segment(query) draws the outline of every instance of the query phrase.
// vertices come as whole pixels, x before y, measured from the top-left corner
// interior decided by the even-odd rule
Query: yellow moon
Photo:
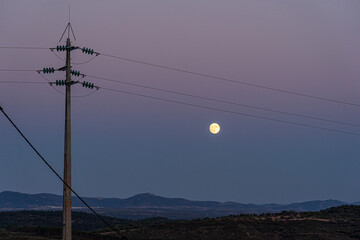
[[[212,134],[216,134],[219,133],[220,129],[220,128],[219,124],[215,123],[212,123],[209,127],[209,129]]]

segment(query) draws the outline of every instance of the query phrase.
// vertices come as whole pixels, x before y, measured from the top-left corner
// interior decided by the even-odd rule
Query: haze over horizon
[[[237,115],[108,91],[100,89],[88,97],[72,97],[72,185],[81,196],[128,198],[136,194],[149,192],[162,196],[200,200],[231,201],[245,203],[285,203],[332,199],[348,202],[360,201],[360,194],[358,190],[360,162],[359,137]],[[14,1],[0,1],[0,46],[56,47],[68,21],[68,3],[71,3],[71,21],[76,37],[74,45],[92,48],[99,52],[275,88],[360,104],[360,67],[360,1],[321,0],[317,1],[252,0],[219,2],[214,0],[184,1],[94,1]],[[228,101],[357,124],[360,119],[359,107],[306,98],[152,67],[100,56],[85,64],[74,64],[88,61],[92,57],[73,50],[73,68],[85,74]],[[46,84],[2,84],[1,81],[45,81],[35,72],[0,72],[0,104],[43,155],[61,175],[63,171],[64,97]],[[33,152],[2,115],[0,118],[0,192],[7,190],[29,193],[49,193],[62,194],[62,185]],[[129,86],[86,77],[85,81],[93,82],[99,86],[255,115],[356,133],[360,133],[358,127],[341,125],[230,105]],[[45,67],[61,67],[65,64],[49,50],[0,49],[0,69],[41,69]],[[92,92],[78,85],[72,88],[73,96],[84,96]],[[213,136],[208,129],[212,122],[218,122],[222,128],[219,134]],[[52,81],[65,78],[63,72],[45,76]],[[56,52],[60,57],[64,57],[63,52]]]

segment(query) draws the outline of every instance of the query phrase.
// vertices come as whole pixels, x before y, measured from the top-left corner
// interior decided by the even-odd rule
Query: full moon
[[[212,123],[209,127],[209,129],[212,134],[216,134],[219,133],[220,129],[220,128],[219,124],[215,123]]]

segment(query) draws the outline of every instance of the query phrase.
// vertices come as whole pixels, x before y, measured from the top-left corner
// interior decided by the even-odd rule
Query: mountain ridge
[[[134,219],[139,219],[151,217],[164,217],[172,219],[189,219],[209,217],[217,217],[235,214],[247,214],[251,213],[255,214],[268,213],[272,213],[291,210],[299,212],[308,211],[317,211],[332,207],[350,204],[348,203],[332,199],[326,200],[318,200],[294,203],[286,204],[258,204],[230,202],[204,201],[194,201],[181,198],[168,198],[156,195],[152,193],[141,193],[125,199],[116,198],[86,197],[83,198],[88,204],[99,212],[105,215],[116,217]],[[0,193],[0,211],[33,210],[58,210],[62,209],[62,196],[48,193],[30,194],[8,191],[4,191]],[[80,211],[88,211],[77,197],[73,197],[72,201],[73,210]]]

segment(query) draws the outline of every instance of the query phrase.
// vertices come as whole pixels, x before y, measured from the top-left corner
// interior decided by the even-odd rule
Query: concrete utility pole
[[[72,218],[71,213],[71,167],[71,84],[72,86],[71,77],[71,68],[70,63],[71,57],[70,59],[71,45],[70,39],[68,36],[66,44],[66,80],[65,82],[66,86],[65,107],[65,133],[64,156],[64,180],[67,185],[63,184],[63,240],[72,240],[72,226],[71,222]]]
[[[71,197],[72,193],[71,180],[71,86],[77,83],[81,83],[83,87],[92,89],[95,87],[96,89],[100,88],[91,83],[87,82],[71,81],[71,75],[84,77],[85,75],[77,71],[71,69],[71,58],[70,54],[72,50],[79,49],[79,47],[75,47],[71,45],[70,36],[70,32],[71,32],[76,42],[76,39],[69,19],[69,22],[65,29],[59,41],[60,43],[67,30],[68,36],[66,42],[66,46],[62,45],[50,49],[52,50],[56,49],[56,51],[66,51],[66,65],[56,70],[57,71],[66,71],[66,80],[57,80],[54,82],[50,82],[50,84],[55,84],[57,86],[64,86],[64,84],[66,88],[65,101],[65,127],[64,150],[64,166],[63,189],[63,233],[62,240],[72,240],[72,218]],[[92,55],[94,54],[94,50],[84,47],[81,52]],[[49,68],[44,68],[43,71],[45,73],[54,73],[55,69],[53,67]],[[82,202],[86,205],[84,201]]]

